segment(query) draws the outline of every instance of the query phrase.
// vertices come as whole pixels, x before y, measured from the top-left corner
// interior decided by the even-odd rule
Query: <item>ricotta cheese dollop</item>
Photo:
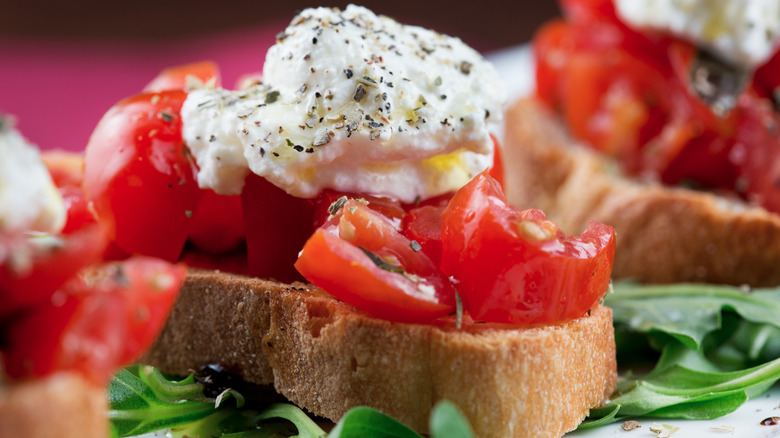
[[[735,64],[753,68],[765,63],[775,51],[780,41],[780,3],[776,0],[615,0],[616,8],[620,17],[628,25],[635,28],[649,28],[668,32],[692,41]]]
[[[344,10],[321,8],[303,10],[277,38],[277,43],[268,52],[263,71],[263,82],[241,90],[201,89],[192,91],[182,107],[183,135],[199,166],[198,184],[222,194],[239,194],[250,170],[297,197],[313,197],[326,188],[349,192],[384,194],[406,202],[427,198],[457,189],[492,163],[493,146],[488,127],[500,121],[505,95],[498,73],[481,55],[460,40],[419,27],[403,25],[387,17],[378,16],[366,8],[350,5]]]
[[[13,126],[13,118],[0,115],[0,185],[0,233],[34,231],[55,233],[61,230],[66,221],[66,211],[62,198],[54,184],[47,169],[41,160],[39,151],[25,140]]]

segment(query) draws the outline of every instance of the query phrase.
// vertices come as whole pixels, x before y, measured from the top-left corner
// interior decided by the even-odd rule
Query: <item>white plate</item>
[[[566,435],[566,437],[611,438],[629,433],[626,437],[635,438],[654,436],[649,430],[649,426],[653,423],[669,424],[681,428],[671,436],[675,438],[720,437],[780,438],[780,426],[761,426],[760,422],[767,417],[780,416],[780,385],[775,385],[772,389],[755,399],[750,400],[736,411],[718,419],[706,421],[696,421],[638,418],[642,427],[629,432],[623,431],[618,423],[590,430],[575,432]],[[505,82],[510,102],[532,93],[535,81],[533,74],[533,59],[529,46],[524,45],[492,53],[486,56],[495,66]],[[734,432],[719,428],[720,426],[734,427]]]

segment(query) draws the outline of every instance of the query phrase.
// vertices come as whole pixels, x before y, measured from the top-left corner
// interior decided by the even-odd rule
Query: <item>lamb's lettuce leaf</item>
[[[367,407],[358,407],[348,411],[328,434],[304,412],[292,404],[280,403],[255,403],[251,400],[246,400],[238,391],[227,389],[214,399],[204,395],[204,386],[191,375],[182,380],[168,379],[153,367],[136,365],[125,369],[115,375],[108,388],[110,407],[108,414],[114,437],[128,437],[167,429],[174,438],[194,437],[207,438],[274,438],[289,437],[312,438],[351,438],[364,437],[423,438],[419,434],[388,415]],[[474,438],[468,423],[456,406],[448,402],[440,402],[435,406],[431,416],[431,438]]]

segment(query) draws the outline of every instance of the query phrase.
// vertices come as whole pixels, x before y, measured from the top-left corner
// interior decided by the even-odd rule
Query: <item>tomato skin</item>
[[[502,155],[503,155],[502,149],[494,135],[491,134],[491,139],[493,140],[494,148],[494,154],[493,163],[491,167],[489,172],[491,176],[499,182],[503,186],[505,181],[504,180],[504,167]]]
[[[149,346],[163,326],[186,273],[184,265],[174,266],[158,260],[139,257],[116,263],[89,268],[67,282],[51,300],[24,313],[5,331],[6,347],[2,357],[6,373],[15,380],[45,376],[63,370],[79,372],[99,385],[105,384],[115,369],[136,359]]]
[[[86,199],[94,208],[99,220],[110,225],[112,239],[118,247],[128,253],[159,257],[169,261],[177,261],[192,225],[191,218],[203,195],[195,180],[196,166],[182,140],[180,110],[187,94],[182,91],[167,91],[159,93],[146,93],[122,101],[109,110],[99,123],[91,137],[85,152],[84,190]]]
[[[443,250],[441,267],[445,274],[452,276],[466,308],[475,320],[517,324],[553,323],[582,316],[595,305],[607,290],[615,252],[615,235],[611,227],[593,221],[581,237],[567,237],[538,210],[518,211],[510,206],[496,181],[483,172],[457,192],[443,214],[442,233]]]
[[[212,80],[215,86],[220,86],[220,75],[218,65],[211,61],[202,61],[198,62],[166,68],[154,79],[144,87],[143,92],[158,92],[172,90],[184,90],[187,86],[187,77],[192,76],[205,84]]]
[[[300,274],[295,270],[294,265],[300,251],[313,229],[314,208],[309,200],[293,197],[263,178],[251,173],[246,179],[241,198],[246,228],[248,270],[251,275],[263,278],[272,278],[285,282],[301,280]]]
[[[217,195],[213,190],[205,190],[199,206],[193,217],[193,221],[188,240],[196,249],[211,255],[221,255],[236,249],[242,244],[246,235],[241,197]]]
[[[365,194],[361,194],[341,192],[329,189],[324,189],[317,197],[313,199],[314,211],[314,224],[315,228],[324,224],[328,219],[330,215],[329,210],[331,206],[342,197],[350,199],[360,199],[366,201],[368,207],[384,216],[388,219],[400,230],[402,220],[406,215],[407,209],[399,201],[384,197]]]
[[[777,133],[780,128],[780,115],[773,107],[769,100],[757,97],[755,93],[749,93],[742,96],[737,104],[742,116],[736,135],[735,153],[731,155],[740,171],[740,183],[743,187],[749,201],[763,206],[767,209],[774,212],[780,212],[780,138]]]
[[[0,321],[14,313],[46,301],[51,297],[60,286],[85,266],[101,260],[108,241],[104,228],[100,225],[92,222],[66,235],[58,236],[62,244],[49,249],[36,247],[24,241],[20,245],[27,245],[26,249],[16,248],[16,251],[31,251],[29,267],[21,270],[13,267],[10,263],[0,264]]]
[[[436,266],[440,266],[442,250],[441,230],[442,226],[442,214],[447,204],[438,206],[426,205],[411,209],[408,213],[404,221],[403,230],[403,235],[411,241],[415,241],[420,244],[422,252],[428,256]]]
[[[441,274],[434,263],[425,255],[412,249],[411,242],[396,231],[394,226],[388,219],[357,201],[349,200],[342,209],[341,213],[315,232],[305,245],[295,266],[308,280],[335,297],[382,319],[405,322],[427,322],[454,312],[455,293],[448,279]],[[363,250],[367,251],[384,260],[391,260],[391,265],[421,279],[416,282],[406,275],[380,268]]]

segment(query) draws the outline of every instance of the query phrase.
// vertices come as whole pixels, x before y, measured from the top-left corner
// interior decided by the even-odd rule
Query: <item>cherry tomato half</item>
[[[84,190],[87,201],[92,204],[99,220],[109,224],[115,244],[127,253],[154,256],[170,261],[178,259],[192,225],[192,217],[203,195],[195,180],[196,166],[182,140],[180,110],[186,96],[183,91],[168,91],[157,93],[146,93],[122,101],[109,110],[99,123],[91,137],[85,152]]]
[[[538,210],[518,211],[509,205],[499,185],[484,171],[457,192],[444,211],[442,221],[442,271],[453,278],[466,308],[475,320],[521,324],[552,323],[582,316],[599,301],[608,288],[615,251],[615,234],[611,227],[593,221],[581,237],[567,237]]]
[[[377,317],[393,321],[424,322],[453,313],[455,306],[455,293],[449,281],[429,258],[412,245],[411,241],[399,233],[388,219],[356,200],[349,200],[343,206],[340,213],[322,227],[307,241],[295,266],[305,278],[335,297],[359,308]]]

